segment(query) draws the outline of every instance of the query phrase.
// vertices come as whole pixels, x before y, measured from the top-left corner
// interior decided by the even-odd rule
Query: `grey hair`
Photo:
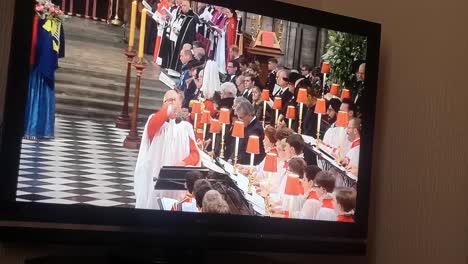
[[[237,105],[243,102],[249,102],[248,99],[242,96],[239,96],[234,99],[234,104],[238,104]]]
[[[253,105],[248,101],[244,102],[241,102],[236,108],[236,113],[244,113],[253,116],[255,115],[255,111]]]
[[[225,214],[229,213],[229,207],[227,203],[219,192],[215,190],[210,190],[205,193],[205,194],[203,198],[202,205],[202,212],[205,213],[214,213]]]
[[[237,93],[237,89],[234,83],[230,82],[226,82],[222,84],[221,84],[220,88],[221,92],[228,93],[232,94],[231,95],[230,97],[235,97],[236,93]]]
[[[195,58],[199,60],[201,58],[204,56],[205,56],[205,52],[204,48],[199,47],[194,49],[193,48],[193,53]]]

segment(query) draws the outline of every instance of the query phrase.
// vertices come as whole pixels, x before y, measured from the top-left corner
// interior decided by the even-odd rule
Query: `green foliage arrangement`
[[[326,51],[321,58],[325,61],[329,62],[331,70],[330,72],[329,81],[339,84],[342,88],[349,81],[352,76],[353,72],[352,66],[355,61],[366,59],[367,41],[366,37],[335,31],[328,31],[328,40],[326,46]]]

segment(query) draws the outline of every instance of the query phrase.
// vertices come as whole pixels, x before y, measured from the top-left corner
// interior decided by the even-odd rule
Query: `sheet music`
[[[165,7],[162,8],[162,9],[164,13],[165,16],[170,20],[174,19],[173,18],[173,16],[171,12]]]
[[[147,4],[146,0],[143,0],[142,3],[147,10],[151,12],[152,11],[152,7],[148,2]]]
[[[167,72],[169,76],[177,77],[178,78],[180,77],[180,73],[176,71],[171,69],[167,69]]]
[[[168,198],[162,197],[164,198],[160,198],[159,202],[162,207],[163,210],[170,211],[174,205],[175,204],[179,201],[175,199]]]
[[[209,155],[202,151],[200,151],[201,158],[202,162],[202,165],[207,168],[216,172],[224,174],[225,172],[224,170],[214,163],[212,159]]]
[[[238,175],[233,175],[233,165],[232,165],[227,162],[223,160],[220,160],[226,170],[229,174],[230,177],[237,186],[241,189],[244,194],[245,198],[251,203],[253,207],[256,212],[262,215],[265,215],[265,203],[264,198],[259,195],[255,192],[255,187],[252,186],[252,195],[248,194],[248,177],[240,173],[236,174]]]
[[[358,178],[349,172],[340,164],[333,159],[328,156],[328,155],[332,156],[333,155],[321,147],[321,145],[320,152],[324,154],[320,156],[322,158],[326,160],[330,163],[335,167],[345,174],[346,174],[346,176],[356,181],[357,181]],[[310,136],[306,135],[302,135],[303,139],[304,139],[305,143],[315,146],[316,146],[316,139]]]

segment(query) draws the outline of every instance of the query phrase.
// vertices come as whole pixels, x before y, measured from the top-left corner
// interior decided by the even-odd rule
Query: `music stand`
[[[160,171],[159,176],[156,180],[155,187],[154,185],[155,190],[186,190],[185,183],[186,173],[192,171],[198,171],[202,173],[206,177],[209,171],[207,168],[201,167],[193,167],[171,166],[163,166]]]

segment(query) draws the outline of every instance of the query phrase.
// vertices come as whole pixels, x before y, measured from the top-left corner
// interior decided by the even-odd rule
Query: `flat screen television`
[[[380,37],[380,24],[274,1],[221,0],[177,1],[177,7],[163,1],[158,5],[151,1],[135,4],[136,16],[132,10],[132,3],[102,5],[101,1],[77,1],[69,7],[69,1],[54,1],[56,8],[45,1],[28,0],[16,3],[13,25],[1,146],[0,220],[4,239],[75,242],[145,246],[161,246],[279,252],[365,254],[366,248]],[[221,108],[229,112],[226,127],[217,129],[215,121],[222,121]],[[145,6],[147,19],[139,20]],[[130,100],[125,94],[126,84],[129,88]]]

